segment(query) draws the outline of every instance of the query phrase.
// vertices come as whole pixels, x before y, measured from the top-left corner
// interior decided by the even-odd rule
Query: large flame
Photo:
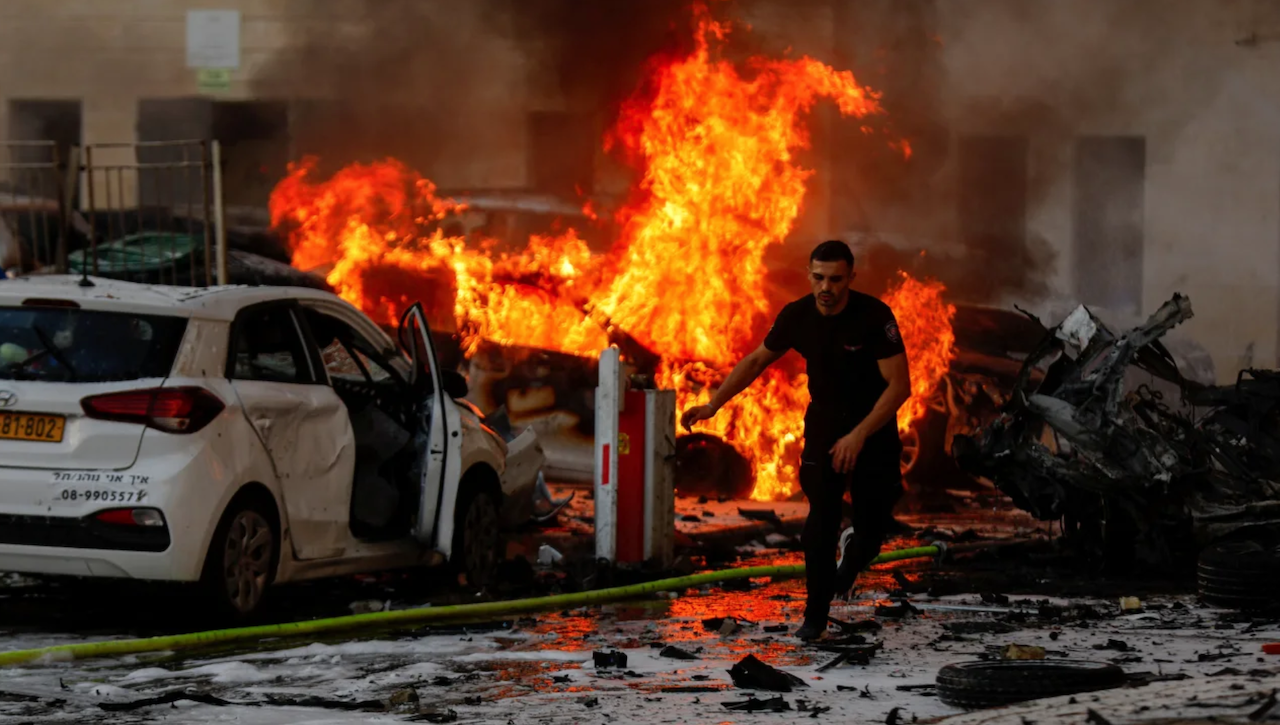
[[[608,344],[606,329],[619,329],[661,356],[658,384],[677,391],[680,410],[706,400],[736,362],[757,344],[772,313],[765,295],[765,251],[783,241],[799,216],[810,171],[799,166],[794,154],[809,144],[802,116],[821,98],[832,99],[844,115],[860,118],[881,112],[875,96],[851,76],[814,60],[751,60],[744,71],[717,56],[729,29],[698,9],[698,42],[693,54],[657,65],[648,92],[627,104],[609,140],[635,161],[641,178],[637,200],[617,214],[621,235],[608,255],[593,255],[571,229],[559,237],[534,237],[520,254],[492,254],[491,246],[469,247],[465,239],[444,236],[435,224],[459,205],[436,196],[434,185],[396,161],[349,166],[327,180],[315,181],[313,159],[294,165],[270,197],[273,223],[287,232],[297,268],[327,268],[327,278],[342,297],[381,321],[393,323],[412,300],[423,296],[423,276],[454,289],[452,317],[469,356],[483,340],[594,356]],[[797,487],[796,449],[801,440],[803,411],[808,401],[804,377],[773,368],[707,425],[753,461],[756,479],[754,499],[784,498]],[[927,400],[950,359],[949,317],[940,306],[941,285],[905,280],[890,297],[912,357],[913,399]],[[923,402],[898,416],[902,427],[923,412]]]
[[[915,280],[904,272],[899,272],[900,279],[888,290],[883,299],[895,313],[906,350],[911,378],[911,398],[898,410],[897,423],[900,432],[904,433],[926,413],[929,402],[955,356],[952,322],[956,311],[954,306],[946,303],[941,298],[945,289],[940,282]]]

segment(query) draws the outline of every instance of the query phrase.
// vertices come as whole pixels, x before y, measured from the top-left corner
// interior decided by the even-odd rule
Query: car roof
[[[215,320],[231,321],[240,309],[257,303],[285,299],[314,299],[350,306],[334,294],[320,290],[300,287],[231,285],[204,287],[190,287],[136,283],[90,276],[85,278],[78,275],[36,275],[0,281],[0,306],[19,305],[25,300],[42,299],[74,301],[84,309],[129,311],[141,314],[157,314]],[[82,279],[87,279],[92,285],[82,285]]]

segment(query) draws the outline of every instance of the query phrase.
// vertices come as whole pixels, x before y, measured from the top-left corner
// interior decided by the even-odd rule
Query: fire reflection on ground
[[[806,594],[803,579],[751,579],[749,590],[742,582],[687,589],[673,598],[662,598],[549,613],[522,622],[519,631],[526,638],[511,642],[512,650],[595,651],[605,646],[626,650],[652,649],[655,653],[668,644],[699,655],[713,651],[716,658],[738,659],[749,654],[778,665],[810,665],[813,652],[800,650],[791,633],[799,624]],[[854,597],[869,616],[872,607],[886,601],[866,595],[898,588],[893,571],[919,569],[919,562],[898,562],[878,566],[860,577]],[[765,550],[734,564],[739,567],[788,565],[804,563],[801,552]],[[743,630],[724,635],[703,622],[719,618],[731,618],[744,623]],[[901,538],[887,543],[885,551],[919,545],[915,539]]]

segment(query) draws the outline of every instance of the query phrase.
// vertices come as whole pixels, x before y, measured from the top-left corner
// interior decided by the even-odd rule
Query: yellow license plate
[[[62,442],[65,426],[65,416],[16,413],[0,413],[0,439],[57,443]]]

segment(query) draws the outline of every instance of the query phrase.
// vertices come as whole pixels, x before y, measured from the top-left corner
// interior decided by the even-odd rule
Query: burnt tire
[[[201,582],[212,616],[234,622],[247,621],[260,611],[268,588],[274,579],[278,557],[280,537],[274,507],[260,496],[246,495],[233,499],[216,528],[206,556]]]
[[[468,587],[484,588],[492,582],[499,563],[502,558],[500,550],[501,542],[498,501],[496,496],[486,488],[473,486],[465,488],[460,495],[455,508],[455,522],[453,536],[452,563],[456,572],[465,576]]]
[[[950,705],[972,709],[995,707],[1032,700],[1114,688],[1125,684],[1125,673],[1114,664],[1046,659],[1047,660],[985,661],[951,664],[942,668],[937,675],[937,688],[940,699]]]
[[[1206,605],[1244,611],[1275,611],[1280,608],[1280,545],[1248,540],[1218,543],[1200,552],[1197,569],[1198,587],[1201,601]]]

